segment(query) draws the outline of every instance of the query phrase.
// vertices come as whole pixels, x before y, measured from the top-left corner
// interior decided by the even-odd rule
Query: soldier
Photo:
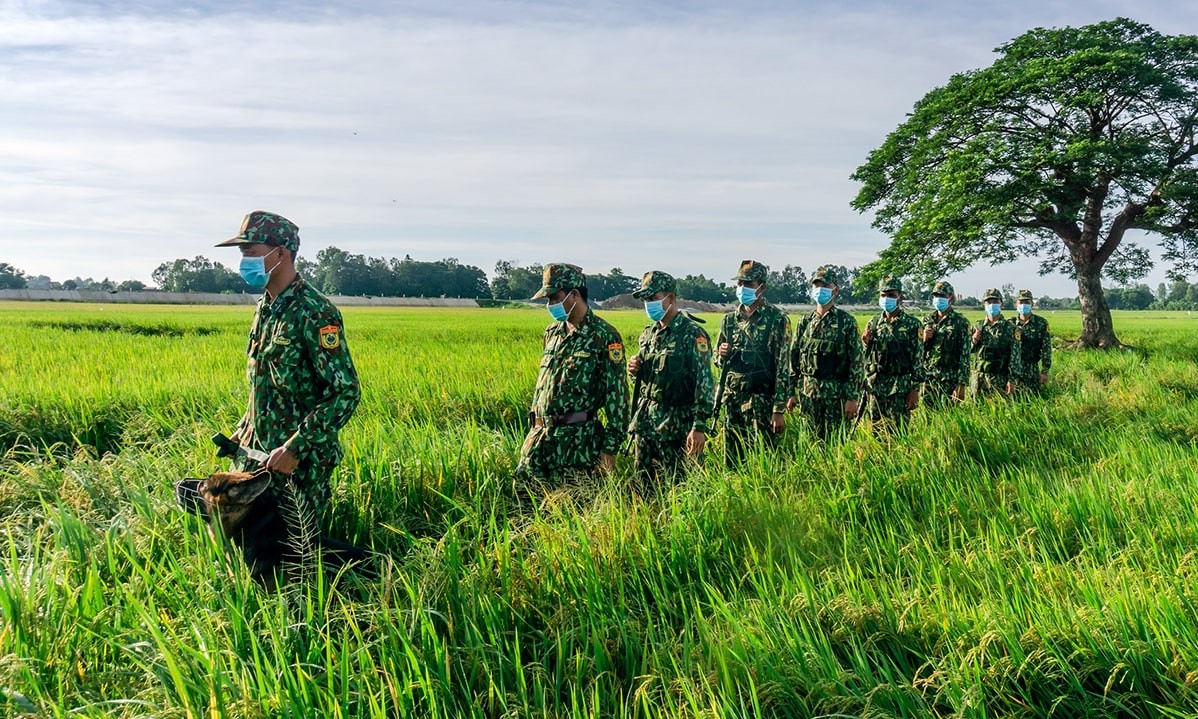
[[[530,429],[523,444],[517,471],[517,477],[553,484],[569,476],[612,471],[615,457],[623,442],[628,421],[628,389],[624,375],[625,359],[622,338],[618,331],[589,308],[585,277],[580,267],[571,264],[555,263],[545,267],[542,287],[532,299],[547,298],[549,312],[553,320],[543,334],[543,353],[530,411]]]
[[[230,438],[241,445],[268,452],[264,466],[278,476],[289,478],[315,519],[319,519],[331,496],[331,474],[343,455],[337,434],[360,402],[359,381],[344,336],[341,312],[325,297],[299,276],[294,265],[300,242],[297,227],[281,215],[256,210],[245,217],[238,235],[216,246],[238,246],[241,252],[240,274],[252,288],[265,290],[258,303],[249,335],[247,372],[250,388],[248,407]],[[258,464],[241,455],[232,462],[235,471],[255,471]],[[272,486],[271,490],[282,498],[281,487]]]
[[[742,459],[748,444],[763,436],[771,446],[784,429],[784,414],[790,393],[789,344],[789,320],[787,314],[764,299],[769,267],[752,260],[744,260],[734,279],[737,283],[738,309],[723,318],[717,344],[716,365],[722,368],[720,401],[725,411],[725,462],[731,467]]]
[[[932,292],[933,311],[923,319],[924,365],[924,387],[922,395],[925,406],[938,408],[946,406],[951,402],[963,402],[969,381],[970,337],[970,322],[954,309],[955,294],[952,286],[947,280],[935,283]]]
[[[800,412],[810,423],[819,438],[825,440],[856,417],[863,384],[862,346],[855,318],[850,314],[834,306],[834,299],[839,293],[839,276],[833,267],[821,267],[811,276],[812,295],[816,308],[797,322],[790,352],[791,384],[797,396],[788,400],[788,408],[799,407]]]
[[[1015,320],[1020,339],[1021,372],[1016,376],[1016,390],[1038,393],[1047,382],[1052,360],[1052,347],[1048,321],[1041,316],[1033,314],[1034,299],[1030,290],[1025,289],[1018,292],[1016,308],[1017,316]]]
[[[923,375],[923,345],[921,324],[917,318],[902,309],[902,284],[898,278],[887,274],[879,284],[879,305],[882,312],[869,320],[863,336],[863,359],[867,390],[866,415],[872,419],[902,425],[918,404],[920,387]]]
[[[1013,380],[1021,372],[1020,332],[1014,323],[1006,321],[1002,316],[1002,293],[993,287],[985,292],[983,299],[986,318],[978,322],[972,333],[971,349],[978,357],[972,380],[972,394],[977,397],[999,394],[1010,395],[1013,390]]]
[[[713,385],[709,337],[694,319],[678,311],[675,279],[662,271],[650,271],[643,276],[641,287],[632,294],[644,301],[647,314],[652,321],[643,331],[639,340],[639,354],[628,361],[628,371],[636,383],[634,416],[629,429],[635,440],[635,461],[638,474],[648,491],[652,492],[663,475],[674,476],[681,470],[687,458],[697,461],[701,456],[710,427],[713,404]]]

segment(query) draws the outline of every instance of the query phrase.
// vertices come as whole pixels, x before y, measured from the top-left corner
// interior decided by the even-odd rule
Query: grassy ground
[[[537,508],[515,509],[508,494],[546,317],[532,311],[348,308],[347,337],[363,380],[364,402],[342,436],[347,450],[328,519],[330,531],[393,556],[379,582],[315,577],[274,594],[263,594],[194,520],[172,509],[171,482],[218,469],[207,436],[230,429],[245,405],[244,343],[252,308],[135,307],[0,303],[0,450],[0,702],[0,715],[103,717],[310,717],[467,716],[1180,717],[1198,714],[1198,419],[1198,320],[1179,313],[1116,314],[1119,337],[1141,351],[1115,354],[1058,353],[1050,396],[1039,402],[982,404],[916,418],[901,437],[857,435],[832,447],[813,446],[799,427],[790,427],[778,456],[759,455],[736,475],[724,473],[716,457],[666,496],[646,503],[626,492],[628,459],[609,482],[552,494]],[[1048,315],[1058,337],[1075,337],[1081,324],[1075,312]],[[630,341],[645,321],[641,312],[608,313]]]

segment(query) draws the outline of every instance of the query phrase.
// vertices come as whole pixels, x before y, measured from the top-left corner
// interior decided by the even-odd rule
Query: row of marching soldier
[[[723,414],[725,462],[734,468],[755,443],[774,444],[785,429],[787,413],[797,413],[816,436],[825,441],[843,433],[862,417],[887,428],[902,425],[919,404],[935,409],[979,397],[1041,391],[1051,366],[1051,340],[1046,320],[1033,313],[1034,299],[1027,289],[1017,293],[1015,318],[1003,317],[1001,291],[990,289],[982,296],[986,316],[974,326],[954,309],[955,292],[949,282],[937,282],[931,291],[933,311],[921,320],[904,309],[902,281],[888,275],[879,283],[879,311],[860,332],[856,318],[835,305],[842,280],[832,267],[820,267],[811,277],[811,295],[816,307],[798,320],[792,335],[787,313],[767,301],[769,269],[761,263],[745,259],[735,276],[738,308],[724,316],[714,344],[699,318],[679,310],[675,278],[661,271],[647,272],[634,296],[643,301],[650,323],[641,333],[636,354],[628,359],[620,332],[590,309],[583,271],[565,262],[548,265],[536,299],[546,298],[553,321],[548,327],[517,476],[550,485],[576,475],[611,471],[617,454],[631,441],[641,486],[651,493],[700,458],[718,417]],[[716,384],[712,364],[722,371]]]

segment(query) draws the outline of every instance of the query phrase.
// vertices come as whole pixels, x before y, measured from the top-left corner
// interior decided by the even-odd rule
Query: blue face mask
[[[1002,311],[1001,303],[994,302],[985,304],[985,313],[990,317],[997,317]]]
[[[932,304],[936,311],[943,312],[947,310],[950,304],[950,300],[946,297],[933,297]]]
[[[757,299],[757,290],[753,288],[742,286],[737,287],[737,296],[740,303],[745,306],[751,306]]]
[[[552,318],[556,321],[560,322],[566,320],[569,315],[569,311],[565,307],[565,297],[560,303],[547,305],[547,309]]]
[[[663,305],[665,299],[661,300],[649,301],[645,302],[645,310],[647,315],[652,321],[657,322],[664,318],[666,311]]]
[[[832,287],[814,287],[811,295],[813,300],[820,305],[826,305],[831,301],[833,293]]]
[[[265,269],[265,258],[268,255],[258,256],[242,257],[239,266],[239,272],[243,279],[251,288],[258,289],[265,288],[269,280],[271,270]]]
[[[1016,309],[1019,315],[1023,316],[1027,316],[1031,314],[1033,309],[1031,304],[1019,304]]]
[[[889,313],[894,311],[898,305],[898,298],[883,296],[879,298],[879,307],[885,312]]]

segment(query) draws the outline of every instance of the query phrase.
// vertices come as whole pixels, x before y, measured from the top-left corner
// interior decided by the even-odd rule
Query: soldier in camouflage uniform
[[[797,405],[820,439],[826,440],[856,417],[863,384],[862,344],[855,317],[833,305],[841,279],[832,267],[821,267],[811,276],[812,296],[817,308],[797,321],[790,351],[791,385],[798,398],[789,399],[788,409]]]
[[[1025,289],[1018,292],[1016,309],[1017,315],[1014,321],[1020,338],[1020,348],[1021,370],[1015,379],[1015,391],[1038,393],[1047,382],[1052,360],[1052,351],[1051,336],[1047,320],[1039,315],[1033,314],[1034,298],[1030,290]]]
[[[635,439],[635,462],[638,475],[647,493],[655,492],[662,477],[674,477],[682,470],[687,459],[699,461],[710,429],[713,406],[713,380],[709,337],[695,319],[678,311],[675,279],[662,271],[650,271],[643,276],[641,287],[632,294],[645,302],[646,312],[652,321],[643,331],[639,340],[639,354],[628,362],[628,370],[636,385],[634,414],[629,430]]]
[[[923,379],[923,352],[922,325],[916,317],[902,309],[902,285],[900,279],[887,274],[879,284],[879,305],[883,312],[870,319],[863,335],[863,359],[866,382],[866,415],[873,420],[902,425],[918,404],[920,387]]]
[[[955,297],[954,289],[948,281],[940,281],[935,284],[932,291],[933,312],[923,318],[924,364],[924,386],[922,395],[925,406],[936,408],[944,407],[951,403],[964,401],[966,389],[969,383],[971,334],[970,322],[952,307]]]
[[[530,410],[531,427],[523,444],[516,477],[524,480],[530,479],[551,485],[571,476],[610,471],[614,466],[614,458],[623,443],[628,422],[629,405],[623,340],[618,331],[589,308],[585,277],[580,267],[571,264],[555,263],[545,267],[542,287],[533,299],[548,298],[548,311],[554,319],[543,334],[543,352]]]
[[[246,216],[238,235],[216,246],[239,246],[242,256],[240,272],[249,285],[263,290],[249,333],[247,372],[250,388],[248,408],[231,437],[236,443],[269,453],[265,465],[277,478],[288,477],[317,520],[331,499],[331,473],[344,455],[337,436],[361,399],[358,377],[345,340],[341,315],[333,304],[298,275],[294,264],[299,245],[298,229],[292,222],[276,214],[256,210]],[[257,471],[258,463],[239,455],[233,462],[234,471]],[[270,488],[282,497],[282,485]]]
[[[972,380],[972,394],[979,398],[992,395],[1010,395],[1013,390],[1013,380],[1020,374],[1022,365],[1021,360],[1020,332],[1014,323],[1003,318],[1001,314],[1002,293],[997,289],[987,289],[983,297],[986,318],[981,320],[975,326],[972,334],[971,351],[978,357]]]
[[[722,368],[720,383],[723,390],[721,400],[724,421],[725,462],[730,467],[742,459],[748,444],[762,438],[772,446],[776,437],[784,431],[784,414],[790,393],[789,340],[789,320],[786,313],[769,303],[764,296],[769,272],[768,267],[754,260],[743,260],[736,277],[740,307],[723,318],[717,342],[716,366]]]

